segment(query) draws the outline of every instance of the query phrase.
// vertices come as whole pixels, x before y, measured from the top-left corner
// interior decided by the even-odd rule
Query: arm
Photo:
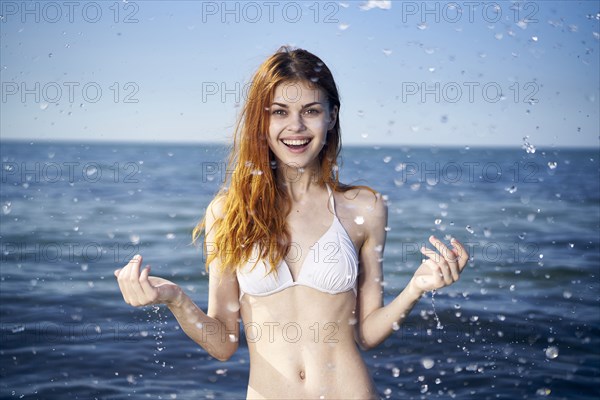
[[[361,273],[359,280],[359,286],[357,306],[357,312],[359,319],[358,337],[360,346],[365,349],[373,348],[382,342],[393,332],[393,328],[402,324],[424,292],[438,289],[451,284],[457,280],[468,259],[468,254],[461,244],[454,240],[451,242],[454,248],[450,249],[432,235],[429,240],[439,253],[424,247],[420,250],[428,259],[421,264],[404,290],[391,302],[383,307],[383,274],[382,263],[385,240],[385,227],[387,223],[387,208],[379,196],[372,210],[365,226],[365,239],[360,251]]]
[[[194,341],[201,346],[212,356],[221,361],[227,361],[238,348],[239,328],[238,316],[239,304],[237,296],[238,291],[236,278],[230,274],[223,276],[213,272],[214,268],[209,272],[209,299],[208,312],[204,313],[181,289],[178,300],[166,304],[175,317],[186,334]]]
[[[239,334],[239,308],[237,280],[234,273],[218,274],[219,260],[215,259],[209,267],[209,300],[208,313],[204,313],[184,292],[179,286],[163,278],[149,276],[150,269],[149,265],[140,272],[142,257],[137,255],[124,268],[114,271],[125,302],[133,306],[143,306],[151,304],[166,304],[188,336],[202,347],[212,356],[222,361],[227,360],[237,350]],[[216,217],[220,214],[219,201],[213,201],[207,209],[206,223],[207,243],[211,243],[213,225]]]

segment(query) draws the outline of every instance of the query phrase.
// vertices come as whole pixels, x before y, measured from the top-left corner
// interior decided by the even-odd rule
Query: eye
[[[320,114],[321,110],[315,108],[311,108],[306,110],[305,113],[309,115],[316,115]]]
[[[277,115],[282,116],[280,115],[285,115],[285,110],[281,109],[277,109],[272,111],[272,115]]]

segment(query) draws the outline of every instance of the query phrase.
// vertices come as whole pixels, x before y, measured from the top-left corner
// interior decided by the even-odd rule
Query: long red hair
[[[224,196],[223,209],[223,218],[215,221],[214,243],[210,246],[211,250],[207,256],[207,267],[217,256],[220,260],[221,268],[235,271],[241,264],[250,260],[257,244],[259,257],[268,261],[273,272],[289,250],[291,238],[285,222],[291,206],[287,192],[277,184],[275,158],[269,148],[267,138],[269,130],[270,114],[269,109],[273,100],[275,88],[282,83],[302,82],[313,88],[321,89],[327,97],[330,110],[335,106],[340,107],[338,90],[330,70],[318,57],[305,50],[291,48],[284,46],[266,60],[258,69],[253,77],[246,100],[236,127],[233,144],[228,163],[228,171],[232,171],[218,195]],[[346,191],[353,187],[339,183],[338,159],[341,148],[340,123],[338,116],[334,127],[328,131],[326,143],[319,155],[320,171],[316,178],[320,184],[327,183],[334,191]],[[193,230],[193,241],[198,239],[205,227],[204,218]],[[205,239],[205,249],[209,248]],[[254,256],[253,261],[259,260]]]

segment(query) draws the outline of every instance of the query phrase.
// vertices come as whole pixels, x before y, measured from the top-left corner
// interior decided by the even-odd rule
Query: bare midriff
[[[241,303],[241,313],[250,355],[250,374],[247,397],[252,399],[378,399],[373,383],[355,342],[355,330],[357,322],[354,315],[356,297],[352,290],[337,294],[329,294],[303,286],[294,286],[277,293],[266,296],[243,295]]]

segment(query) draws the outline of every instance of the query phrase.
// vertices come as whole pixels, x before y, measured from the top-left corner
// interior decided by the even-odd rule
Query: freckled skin
[[[390,304],[383,305],[383,270],[382,265],[387,223],[387,209],[381,196],[358,188],[334,195],[337,216],[352,242],[359,258],[359,272],[356,297],[353,290],[331,295],[305,286],[297,285],[267,296],[239,295],[239,285],[234,272],[219,273],[219,260],[215,258],[209,266],[209,305],[206,313],[196,306],[180,287],[167,280],[149,275],[149,267],[139,270],[143,260],[139,256],[115,273],[125,301],[134,306],[163,303],[172,311],[185,333],[217,359],[225,361],[237,350],[241,317],[248,344],[250,359],[250,375],[247,394],[248,399],[308,399],[313,398],[340,399],[377,399],[377,392],[359,350],[359,346],[366,349],[375,347],[388,337],[405,319],[424,292],[441,288],[456,282],[468,259],[468,253],[458,241],[452,240],[450,248],[433,236],[428,239],[435,250],[424,247],[420,250],[426,258],[416,271],[404,290]],[[269,110],[271,114],[268,141],[277,162],[277,178],[291,200],[291,211],[286,220],[292,240],[300,254],[288,255],[285,260],[295,281],[306,258],[311,255],[311,247],[333,223],[327,189],[313,178],[318,170],[318,156],[325,142],[327,131],[335,124],[338,110],[330,107],[323,92],[299,83],[299,96],[290,99],[281,85],[276,88],[274,101]],[[208,207],[206,217],[207,243],[213,243],[211,229],[216,219],[223,217],[222,198],[216,198]],[[291,140],[304,145],[290,147],[284,143]]]

